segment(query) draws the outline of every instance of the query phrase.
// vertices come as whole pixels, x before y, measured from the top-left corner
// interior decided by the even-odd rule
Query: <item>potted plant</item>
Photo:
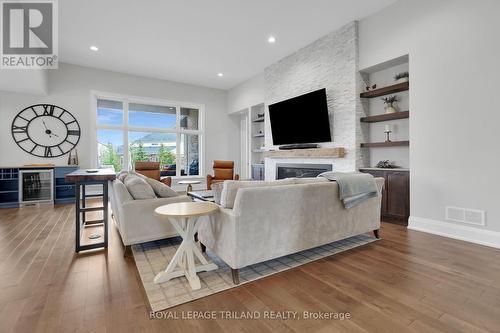
[[[406,71],[406,72],[399,73],[394,76],[396,83],[401,83],[410,81],[409,80],[409,72]]]
[[[391,96],[390,96],[382,98],[382,99],[385,105],[386,103],[385,112],[386,114],[393,113],[397,112],[396,107],[395,109],[394,103],[398,101],[397,95],[393,95]]]

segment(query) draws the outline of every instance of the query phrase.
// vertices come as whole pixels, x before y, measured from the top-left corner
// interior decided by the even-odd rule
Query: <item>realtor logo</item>
[[[16,69],[57,69],[58,38],[57,33],[57,4],[56,0],[40,0],[22,1],[2,0],[0,3],[0,16],[2,20],[1,29],[1,48],[0,52],[1,60],[0,67],[3,69],[9,68]]]

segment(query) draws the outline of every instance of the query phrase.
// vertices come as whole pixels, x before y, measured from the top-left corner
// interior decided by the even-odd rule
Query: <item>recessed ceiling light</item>
[[[90,46],[90,50],[94,51],[98,51],[100,49],[98,47],[93,45],[94,46]]]
[[[217,76],[222,77],[225,75],[222,73],[218,73]]]
[[[276,38],[273,36],[269,36],[268,39],[268,43],[272,44],[276,42]]]

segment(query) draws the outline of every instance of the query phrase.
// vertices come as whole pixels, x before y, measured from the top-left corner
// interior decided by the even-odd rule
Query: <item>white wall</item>
[[[500,0],[471,1],[467,0],[402,0],[374,15],[360,21],[359,30],[360,54],[360,67],[364,68],[409,53],[410,89],[410,113],[411,225],[423,225],[425,221],[434,221],[438,227],[446,226],[442,234],[500,246],[500,233],[488,233],[491,237],[486,241],[472,232],[465,237],[459,235],[458,230],[464,230],[462,226],[444,221],[445,205],[479,209],[487,212],[486,230],[500,232],[500,180],[498,173],[500,163],[499,134],[500,113],[495,99],[500,75],[500,46],[498,34],[500,30]],[[428,232],[432,228],[427,224]]]
[[[41,95],[45,95],[48,90],[48,70],[32,70],[24,69],[20,70],[14,69],[4,69],[0,71],[0,91],[16,92]]]
[[[224,159],[239,160],[239,139],[235,142],[233,138],[239,136],[238,127],[238,121],[228,116],[226,106],[227,91],[141,77],[65,64],[60,64],[59,69],[49,71],[49,93],[45,96],[39,96],[27,94],[0,92],[0,165],[20,165],[28,163],[53,163],[57,165],[64,165],[68,162],[66,156],[54,159],[36,158],[26,153],[16,146],[12,138],[10,128],[14,116],[22,109],[32,104],[45,102],[59,105],[72,113],[78,120],[82,129],[82,137],[77,147],[82,167],[89,167],[91,163],[90,152],[90,146],[95,143],[90,142],[89,128],[90,124],[90,95],[92,90],[131,95],[205,104],[205,172],[210,172],[213,159]]]
[[[262,73],[247,80],[233,88],[228,90],[227,103],[227,108],[229,113],[235,113],[252,106],[260,104],[264,102],[264,74]]]

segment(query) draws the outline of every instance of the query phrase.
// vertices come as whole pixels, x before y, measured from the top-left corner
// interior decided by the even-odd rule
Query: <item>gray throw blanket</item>
[[[346,173],[329,171],[320,174],[318,177],[323,177],[331,181],[337,181],[339,188],[340,199],[343,203],[345,208],[351,208],[362,203],[370,198],[378,196],[378,189],[373,176],[366,173]]]

